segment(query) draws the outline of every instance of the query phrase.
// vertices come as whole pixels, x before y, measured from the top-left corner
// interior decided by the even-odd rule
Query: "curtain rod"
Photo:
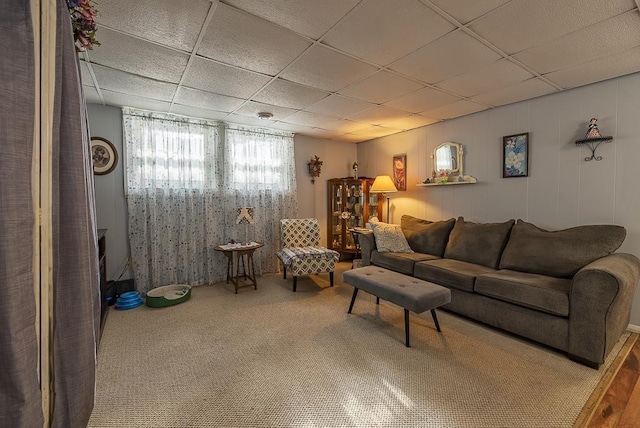
[[[159,115],[166,115],[184,118],[188,120],[209,122],[213,126],[223,126],[228,129],[242,131],[244,130],[256,132],[267,135],[280,137],[284,136],[288,136],[292,137],[295,134],[291,132],[274,130],[269,128],[264,128],[247,125],[231,123],[212,119],[200,118],[165,112],[158,112],[127,107],[122,107],[122,113],[130,116],[148,118],[152,115],[158,114]],[[171,118],[166,118],[165,120],[179,121]],[[240,128],[246,128],[244,129],[238,129]]]

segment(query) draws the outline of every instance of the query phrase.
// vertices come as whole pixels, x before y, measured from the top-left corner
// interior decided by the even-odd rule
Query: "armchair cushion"
[[[276,254],[285,266],[289,266],[293,260],[320,259],[332,260],[337,261],[339,257],[339,253],[321,246],[311,246],[307,247],[302,247],[284,248]]]

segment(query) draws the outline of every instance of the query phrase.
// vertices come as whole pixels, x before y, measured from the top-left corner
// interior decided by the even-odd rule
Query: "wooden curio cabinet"
[[[347,177],[348,178],[337,178],[328,180],[328,209],[327,248],[344,253],[356,253],[356,247],[350,229],[357,227],[363,228],[370,217],[375,216],[381,221],[383,221],[379,194],[369,194],[369,190],[375,179],[365,177],[356,179]]]

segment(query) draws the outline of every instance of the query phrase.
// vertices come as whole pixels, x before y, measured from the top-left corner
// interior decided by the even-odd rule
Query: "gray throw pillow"
[[[413,253],[413,250],[409,246],[399,225],[393,224],[389,224],[381,222],[371,223],[376,243],[376,248],[378,252],[409,253]]]
[[[437,256],[442,258],[448,241],[449,235],[455,224],[455,219],[453,218],[443,221],[433,222],[404,214],[401,218],[401,227],[409,245],[414,251]]]
[[[519,219],[517,223],[512,229],[511,235],[502,256],[500,268],[559,277],[571,278],[583,267],[591,262],[610,254],[621,246],[626,236],[625,227],[613,225],[591,225],[581,226],[555,231],[548,231]]]
[[[481,265],[491,268],[497,269],[501,255],[506,243],[513,225],[515,221],[513,219],[503,223],[480,223],[466,222],[463,217],[459,217],[456,221],[452,231],[449,236],[449,240],[446,247],[444,257]]]

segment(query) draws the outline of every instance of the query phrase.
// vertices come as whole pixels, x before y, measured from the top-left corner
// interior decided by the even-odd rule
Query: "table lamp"
[[[390,176],[383,175],[385,176],[377,176],[375,179],[373,184],[369,190],[369,193],[380,193],[382,197],[386,197],[387,201],[387,215],[386,220],[388,224],[390,221],[389,216],[390,208],[389,197],[388,193],[398,192]]]
[[[254,213],[254,207],[242,207],[237,209],[237,213],[236,224],[245,224],[245,244],[249,244],[248,237],[248,224],[255,224]]]

